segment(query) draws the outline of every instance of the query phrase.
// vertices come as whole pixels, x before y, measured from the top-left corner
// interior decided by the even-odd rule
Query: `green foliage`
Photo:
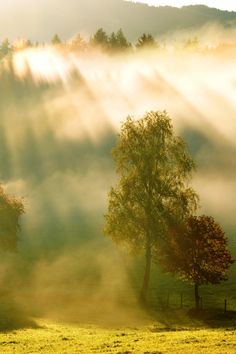
[[[157,48],[158,46],[154,38],[151,34],[144,34],[138,38],[138,42],[137,42],[136,46],[138,49],[151,48]]]
[[[213,217],[202,215],[204,216],[198,216],[190,217],[186,226],[177,231],[173,230],[170,237],[170,241],[163,257],[163,264],[166,269],[172,272],[180,274],[180,276],[194,284],[200,285],[207,284],[217,284],[226,279],[226,272],[233,261],[230,252],[227,248],[227,239],[224,232],[218,223],[216,223]]]
[[[165,240],[172,225],[184,220],[197,208],[197,197],[195,192],[187,185],[194,167],[194,163],[187,151],[185,144],[181,138],[174,135],[173,127],[171,121],[166,112],[149,112],[142,119],[135,121],[130,116],[122,126],[118,141],[113,153],[117,166],[119,177],[118,185],[110,190],[108,211],[106,218],[105,233],[113,239],[117,244],[121,244],[135,252],[146,250],[146,265],[144,285],[144,293],[146,293],[149,279],[152,252],[155,247]]]
[[[106,32],[101,28],[94,34],[94,35],[91,40],[91,44],[97,46],[98,46],[106,50],[117,51],[121,51],[131,47],[131,45],[126,38],[122,30],[123,29],[118,30],[115,34],[113,31],[109,37]]]
[[[187,217],[196,207],[197,203],[196,193],[187,185],[195,164],[187,152],[185,144],[182,139],[174,135],[172,124],[166,112],[149,112],[141,119],[137,121],[129,117],[122,126],[117,145],[113,152],[113,155],[117,165],[117,169],[120,179],[117,186],[111,189],[109,196],[109,208],[106,217],[106,232],[118,243],[124,243],[132,249],[137,250],[144,249],[148,231],[152,245],[156,245],[156,240],[167,235],[169,222]]]
[[[127,49],[131,47],[131,45],[126,38],[122,30],[123,29],[119,29],[117,33],[115,33],[113,32],[109,38],[109,48],[112,50],[122,50],[120,51]]]
[[[14,197],[11,197],[6,194],[0,185],[0,250],[7,251],[12,251],[16,250],[18,237],[18,232],[20,227],[19,222],[19,218],[24,212],[24,206],[21,200]]]
[[[91,44],[97,46],[99,46],[103,48],[108,48],[108,44],[109,42],[107,33],[101,28],[99,28],[92,38],[91,40]]]

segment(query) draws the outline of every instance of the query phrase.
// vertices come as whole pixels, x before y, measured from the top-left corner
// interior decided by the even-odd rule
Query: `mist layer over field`
[[[52,47],[43,47],[17,52],[12,59],[12,64],[3,64],[0,81],[0,176],[8,192],[25,198],[26,212],[23,218],[18,255],[3,255],[1,278],[2,288],[11,293],[22,304],[43,314],[68,316],[73,319],[85,319],[101,318],[101,311],[110,321],[139,318],[141,313],[131,311],[135,305],[136,294],[129,281],[127,271],[131,266],[132,259],[118,251],[112,243],[104,237],[102,232],[103,216],[106,211],[107,193],[116,180],[115,169],[110,152],[115,143],[121,122],[129,115],[139,118],[148,110],[167,110],[172,119],[176,131],[188,142],[190,150],[198,166],[194,179],[194,185],[201,198],[202,212],[213,215],[228,232],[229,237],[234,240],[232,231],[235,226],[236,163],[234,158],[236,150],[236,104],[235,100],[236,70],[232,52],[212,51],[206,53],[186,51],[172,52],[145,52],[127,55],[110,56],[97,52],[86,54],[69,53]],[[123,310],[124,303],[129,304],[130,312]]]

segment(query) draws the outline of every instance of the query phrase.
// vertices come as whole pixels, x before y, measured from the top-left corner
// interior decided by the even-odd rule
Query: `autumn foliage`
[[[165,269],[173,273],[177,273],[184,279],[195,285],[195,293],[196,307],[199,308],[199,301],[198,286],[205,284],[217,284],[224,280],[227,280],[226,273],[229,267],[234,262],[230,253],[227,247],[227,239],[225,234],[219,224],[215,221],[213,217],[204,215],[202,216],[193,216],[189,218],[187,225],[179,227],[171,231],[168,245],[166,245],[165,251],[159,257]]]

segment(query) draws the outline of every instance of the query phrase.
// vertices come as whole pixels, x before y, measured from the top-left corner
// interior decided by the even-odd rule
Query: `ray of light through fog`
[[[175,51],[159,51],[126,55],[109,56],[95,51],[88,54],[69,53],[49,47],[20,51],[14,54],[12,66],[4,66],[1,73],[0,102],[1,125],[0,136],[0,162],[1,178],[9,192],[25,197],[26,211],[23,221],[20,248],[29,262],[33,262],[31,288],[22,287],[22,299],[29,294],[32,302],[53,313],[65,298],[67,312],[74,312],[74,303],[89,298],[91,314],[97,311],[97,303],[103,299],[106,308],[108,298],[111,307],[120,302],[122,285],[129,288],[124,269],[129,266],[112,244],[102,236],[103,216],[105,212],[107,194],[115,179],[115,167],[110,154],[122,121],[129,115],[140,117],[149,110],[167,110],[173,121],[175,129],[185,138],[198,167],[193,183],[201,197],[202,211],[214,216],[230,231],[235,225],[236,162],[234,157],[236,149],[236,104],[235,100],[236,70],[232,52],[217,51],[207,52]],[[0,283],[5,284],[8,279],[1,275]],[[14,267],[16,260],[9,267],[8,275]],[[14,286],[15,274],[10,283]],[[91,272],[86,268],[89,261]],[[76,310],[85,310],[78,306]],[[121,317],[125,312],[119,311]],[[110,272],[103,271],[110,268]]]

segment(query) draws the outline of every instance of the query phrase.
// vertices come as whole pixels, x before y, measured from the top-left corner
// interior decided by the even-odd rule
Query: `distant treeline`
[[[135,43],[130,43],[122,29],[120,29],[116,32],[109,34],[102,28],[100,28],[88,39],[87,39],[79,33],[69,40],[63,41],[58,34],[54,35],[49,43],[32,42],[30,39],[19,39],[11,43],[6,37],[0,44],[0,60],[7,56],[11,56],[15,51],[32,47],[44,46],[49,44],[65,50],[80,51],[84,52],[96,48],[110,53],[115,52],[133,51],[145,49],[167,50],[171,47],[173,49],[201,51],[223,50],[236,48],[236,43],[219,43],[218,45],[204,44],[206,45],[201,44],[199,38],[195,36],[187,38],[181,41],[177,41],[172,40],[170,45],[162,40],[157,40],[151,33],[143,33]]]
[[[63,41],[58,34],[54,35],[50,43],[45,43],[33,42],[29,40],[23,39],[18,40],[11,44],[8,39],[3,40],[0,46],[0,58],[2,59],[7,55],[11,55],[14,51],[31,47],[36,47],[45,45],[50,44],[58,47],[65,48],[77,51],[85,51],[95,47],[107,51],[120,51],[129,50],[135,48],[157,48],[161,45],[154,39],[154,37],[150,34],[143,33],[138,39],[137,43],[133,44],[129,42],[122,29],[120,29],[116,32],[112,32],[111,34],[107,34],[102,28],[99,28],[93,36],[87,41],[80,33],[76,34],[72,39],[67,41]]]

